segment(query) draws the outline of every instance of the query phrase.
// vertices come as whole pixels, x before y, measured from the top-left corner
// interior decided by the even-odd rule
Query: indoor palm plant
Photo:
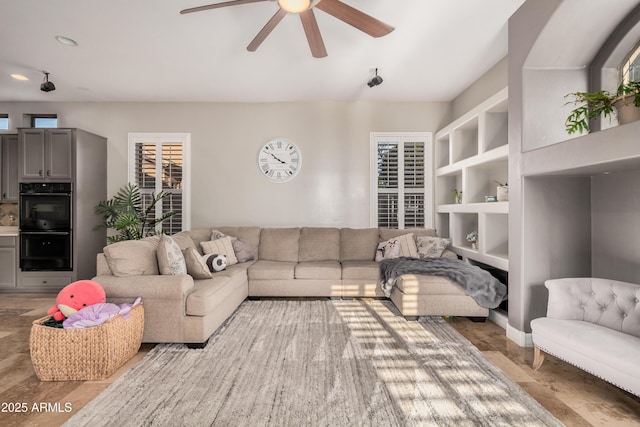
[[[640,83],[638,80],[620,84],[615,94],[604,90],[596,92],[576,92],[566,95],[573,98],[566,104],[572,104],[578,106],[572,110],[565,123],[567,132],[571,135],[577,131],[581,133],[589,130],[588,120],[601,116],[609,117],[615,108],[618,114],[618,118],[621,124],[640,119]],[[622,110],[630,108],[631,112],[628,114]]]
[[[161,192],[157,194],[151,192],[151,197],[145,208],[139,186],[129,183],[121,188],[113,198],[99,203],[95,208],[95,213],[103,218],[103,223],[95,227],[95,229],[115,229],[119,234],[107,237],[108,244],[125,240],[137,240],[147,236],[157,234],[156,226],[177,213],[168,211],[158,218],[155,217],[155,207],[157,203],[171,195],[171,193]]]

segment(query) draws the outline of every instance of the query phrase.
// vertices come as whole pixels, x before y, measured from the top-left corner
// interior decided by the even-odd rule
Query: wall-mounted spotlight
[[[40,91],[48,92],[52,91],[56,89],[54,84],[48,80],[49,73],[45,71],[43,71],[43,72],[45,76],[44,81],[41,85],[40,89],[42,90]]]
[[[376,67],[375,72],[375,76],[368,81],[367,84],[369,87],[373,87],[379,85],[383,82],[383,78],[382,77],[378,75],[378,70]]]

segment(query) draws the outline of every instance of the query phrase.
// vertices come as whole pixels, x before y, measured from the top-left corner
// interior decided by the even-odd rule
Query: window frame
[[[434,228],[434,213],[433,196],[434,188],[433,165],[433,132],[370,132],[370,227],[379,228],[378,221],[378,194],[395,192],[378,188],[378,149],[379,143],[398,143],[399,147],[407,143],[424,142],[424,187],[419,189],[411,188],[405,188],[404,171],[404,149],[398,149],[398,186],[397,190],[398,198],[398,229],[405,229],[405,200],[404,196],[408,194],[422,194],[424,198],[424,228]]]
[[[128,133],[128,174],[127,181],[133,184],[137,184],[136,175],[136,143],[156,144],[156,149],[163,144],[173,144],[178,143],[182,144],[182,218],[181,231],[190,230],[191,224],[191,158],[190,154],[191,146],[191,133]],[[155,194],[162,190],[161,178],[158,177],[154,191]],[[156,212],[156,218],[160,217],[163,211],[161,207]],[[163,231],[160,224],[155,229],[159,232]]]

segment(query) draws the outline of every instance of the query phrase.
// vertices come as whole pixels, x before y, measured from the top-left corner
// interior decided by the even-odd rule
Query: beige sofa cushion
[[[374,282],[377,282],[379,278],[379,274],[380,264],[374,261],[342,261],[342,279],[349,280],[370,280]]]
[[[344,228],[340,230],[340,261],[373,261],[375,258],[377,246],[379,242],[379,231],[377,228],[359,229]]]
[[[379,235],[380,241],[385,241],[395,237],[401,236],[410,233],[414,234],[414,239],[420,236],[426,236],[437,237],[436,229],[393,229],[379,228]]]
[[[300,230],[299,249],[299,262],[310,261],[338,261],[340,258],[340,230],[336,228],[311,228],[305,227]]]
[[[259,260],[291,262],[298,262],[300,228],[264,228],[261,232],[259,250]]]
[[[159,240],[158,236],[139,240],[123,241],[108,245],[103,249],[107,262],[114,276],[122,277],[142,275],[158,275],[159,271],[156,254]]]
[[[186,314],[192,316],[205,316],[213,312],[221,302],[226,300],[234,291],[234,284],[231,277],[227,276],[214,275],[211,279],[199,280],[194,281],[194,291],[187,296],[186,305]]]
[[[203,255],[201,244],[201,242],[206,241],[211,241],[211,228],[197,228],[199,229],[194,229],[187,231],[189,235],[194,243],[194,247]]]
[[[171,236],[183,251],[188,248],[194,248],[198,251],[199,244],[197,247],[190,235],[188,231],[182,231]]]
[[[299,279],[341,280],[341,264],[337,261],[309,261],[298,263],[295,268],[295,278]]]
[[[279,280],[286,279],[284,280],[294,279],[295,275],[296,262],[287,262],[277,261],[259,260],[250,266],[248,270],[248,276],[249,280]]]

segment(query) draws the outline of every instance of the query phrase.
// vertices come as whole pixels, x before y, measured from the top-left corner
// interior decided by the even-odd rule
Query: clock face
[[[300,169],[302,160],[301,154],[297,146],[289,140],[285,139],[274,139],[263,146],[260,150],[258,157],[258,167],[262,175],[268,179],[275,182],[285,182],[293,178],[297,174]]]

